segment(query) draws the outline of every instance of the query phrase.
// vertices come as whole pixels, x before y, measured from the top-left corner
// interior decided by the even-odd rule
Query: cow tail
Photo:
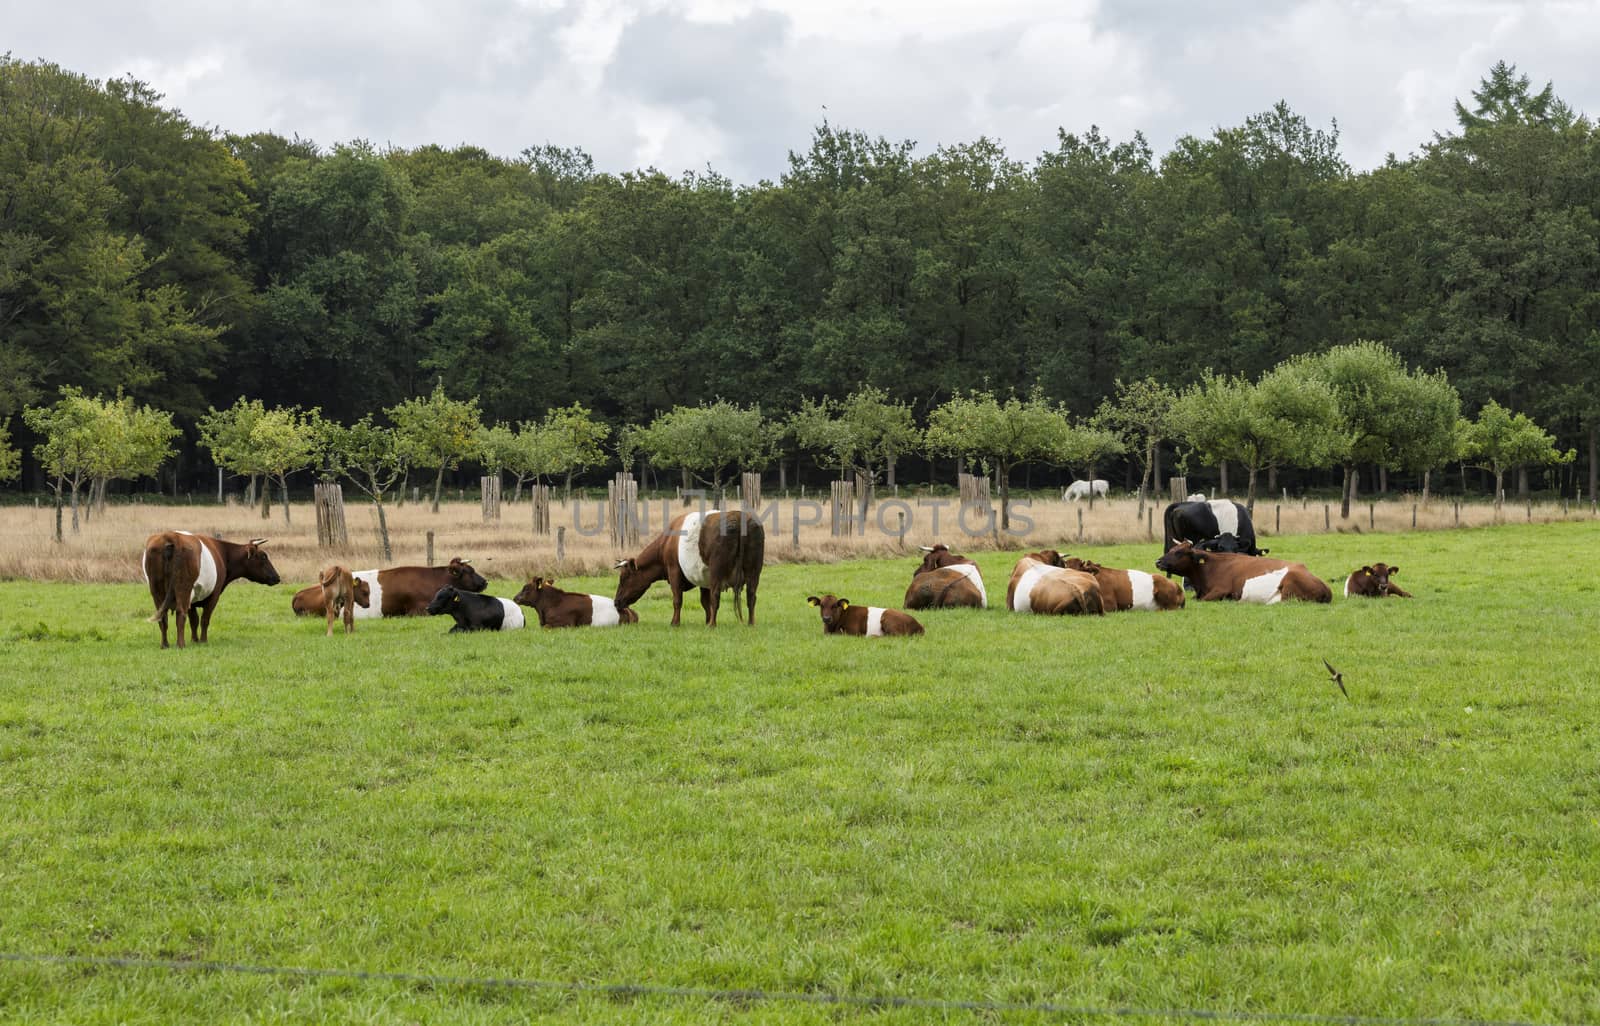
[[[172,564],[175,551],[175,543],[169,538],[164,544],[160,555],[163,576],[166,583],[166,591],[149,622],[159,623],[165,614],[176,608],[176,587]]]
[[[746,585],[745,565],[748,523],[741,513],[735,534],[734,560],[729,584],[733,592],[733,603],[736,620],[741,623],[745,621],[742,607],[742,593]]]

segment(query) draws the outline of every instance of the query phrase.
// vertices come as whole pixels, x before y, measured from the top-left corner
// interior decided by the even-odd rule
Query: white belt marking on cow
[[[501,628],[503,630],[520,629],[525,627],[525,619],[521,608],[512,601],[504,598],[495,598],[503,606],[504,616]]]
[[[1241,590],[1240,601],[1267,604],[1274,604],[1282,601],[1281,584],[1289,569],[1285,567],[1280,569],[1268,572],[1249,579],[1244,584]]]
[[[1350,593],[1350,583],[1351,577],[1347,576],[1344,586],[1343,593],[1343,597],[1348,598]]]
[[[881,607],[868,607],[866,636],[871,637],[883,636],[882,621],[885,609]]]
[[[1126,571],[1130,582],[1132,594],[1132,608],[1138,610],[1155,610],[1153,576],[1149,573],[1131,569]]]
[[[1050,575],[1056,568],[1043,564],[1037,564],[1024,572],[1013,593],[1012,610],[1018,612],[1032,612],[1031,599],[1031,591],[1038,582],[1045,577]]]
[[[382,617],[382,588],[379,577],[379,570],[370,570],[356,571],[352,573],[353,580],[363,580],[369,583],[370,591],[370,601],[368,607],[362,607],[358,604],[354,606],[354,611],[353,615],[355,619],[369,619]]]
[[[620,616],[612,599],[597,595],[588,595],[592,605],[591,625],[600,627],[617,626],[620,622]]]
[[[682,535],[678,538],[678,560],[681,573],[688,583],[697,587],[705,587],[708,580],[708,571],[700,550],[700,538],[704,523],[703,515],[698,512],[692,512],[686,515],[679,529]],[[712,509],[707,514],[721,512]]]
[[[191,598],[191,605],[202,601],[211,595],[216,588],[218,575],[216,561],[209,548],[199,537],[188,531],[178,530],[173,533],[197,538],[200,550],[200,570],[193,587]],[[141,561],[141,571],[147,584],[149,580],[148,569],[146,565],[149,555],[147,551],[145,561]]]
[[[1218,527],[1217,534],[1234,534],[1237,538],[1239,526],[1238,508],[1232,500],[1210,500],[1208,504],[1216,519]]]
[[[975,565],[967,564],[955,564],[950,568],[957,570],[968,578],[979,591],[982,608],[987,608],[987,601],[986,592],[980,572]]]

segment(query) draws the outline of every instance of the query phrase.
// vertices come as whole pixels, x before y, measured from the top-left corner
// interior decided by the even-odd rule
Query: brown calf
[[[1105,608],[1098,583],[1092,574],[1065,568],[1060,554],[1054,550],[1042,550],[1019,559],[1013,570],[1007,589],[1007,608],[1017,612],[1057,615],[1103,615]]]
[[[1102,602],[1107,612],[1127,610],[1170,610],[1183,608],[1186,602],[1183,589],[1168,578],[1160,577],[1139,570],[1108,568],[1094,562],[1073,557],[1062,560],[1066,568],[1088,573],[1095,577],[1100,589]]]
[[[1361,567],[1350,574],[1345,584],[1344,591],[1345,597],[1368,597],[1372,598],[1393,597],[1411,598],[1410,594],[1391,581],[1391,577],[1399,572],[1399,567],[1377,563]]]
[[[549,628],[587,626],[603,627],[638,622],[637,613],[631,609],[616,607],[611,599],[598,595],[568,592],[557,588],[553,579],[534,577],[514,597],[513,601],[520,605],[531,607],[536,611],[540,625]]]
[[[1331,602],[1331,589],[1302,564],[1238,553],[1207,552],[1197,549],[1189,542],[1181,542],[1155,563],[1158,570],[1179,574],[1194,587],[1200,601],[1232,600],[1263,604],[1274,604],[1287,599],[1325,603]]]
[[[347,568],[336,565],[323,570],[318,582],[323,597],[327,628],[325,636],[332,636],[335,622],[342,614],[345,634],[351,634],[354,629],[354,611],[357,606],[364,608],[370,607],[370,585],[368,581],[355,578]]]
[[[825,634],[842,634],[871,637],[920,635],[924,633],[924,627],[911,616],[893,609],[852,605],[849,600],[829,594],[820,597],[811,595],[806,602],[819,609]]]
[[[279,583],[279,576],[263,548],[267,540],[258,538],[242,544],[182,531],[153,533],[147,540],[140,566],[156,608],[151,620],[161,625],[161,648],[167,648],[167,613],[177,614],[177,648],[184,648],[184,624],[187,619],[190,639],[202,644],[208,640],[209,620],[227,584],[239,578],[271,586]]]

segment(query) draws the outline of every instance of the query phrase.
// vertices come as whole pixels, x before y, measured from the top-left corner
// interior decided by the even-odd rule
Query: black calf
[[[498,598],[461,590],[453,586],[443,588],[437,592],[426,608],[428,615],[450,614],[455,622],[449,633],[483,630],[501,630],[504,624],[505,608]]]

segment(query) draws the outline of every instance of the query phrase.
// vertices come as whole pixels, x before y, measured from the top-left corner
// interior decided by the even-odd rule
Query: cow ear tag
[[[841,599],[839,602],[839,606],[841,610],[849,608],[850,604],[849,600],[845,599]]]
[[[1199,565],[1203,565],[1207,562],[1205,557],[1200,557],[1197,561]]]

